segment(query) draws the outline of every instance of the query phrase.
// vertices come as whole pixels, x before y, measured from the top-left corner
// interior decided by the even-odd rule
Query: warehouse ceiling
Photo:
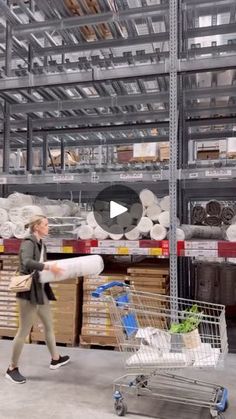
[[[3,110],[7,101],[11,118],[11,146],[25,146],[27,139],[27,126],[31,125],[34,145],[41,145],[46,135],[51,146],[58,146],[62,138],[67,146],[76,146],[107,144],[128,144],[140,142],[168,141],[169,99],[169,78],[168,74],[169,34],[168,0],[44,0],[26,1],[0,0],[0,138],[3,138]],[[179,85],[179,105],[183,111],[186,136],[195,140],[231,137],[235,135],[236,97],[236,0],[184,0],[180,22],[181,35]],[[207,70],[216,59],[222,58],[222,65],[210,72]],[[201,67],[196,72],[196,62]],[[8,38],[12,33],[12,43]]]

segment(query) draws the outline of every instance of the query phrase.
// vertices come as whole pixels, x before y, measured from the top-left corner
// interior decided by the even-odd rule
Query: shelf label
[[[6,184],[7,182],[7,178],[5,177],[0,177],[0,184]]]
[[[74,181],[74,175],[54,175],[53,177],[53,181],[60,183]]]
[[[218,251],[216,250],[209,250],[191,249],[186,249],[185,252],[185,256],[188,257],[218,257]]]
[[[62,252],[65,253],[73,253],[73,247],[71,246],[63,246],[62,248]]]
[[[218,170],[206,170],[205,172],[205,176],[208,177],[222,177],[220,176],[227,177],[232,176],[232,170],[230,169],[220,169]]]
[[[63,252],[63,248],[60,246],[47,246],[47,251],[50,253],[61,253]]]
[[[162,248],[150,248],[149,251],[149,255],[154,256],[162,256]]]
[[[129,248],[125,247],[118,247],[117,250],[117,254],[122,255],[129,255]]]
[[[192,173],[189,173],[189,178],[198,178],[198,173],[196,172]]]
[[[93,254],[102,254],[106,255],[105,254],[109,255],[116,254],[116,248],[112,247],[114,248],[109,247],[105,248],[106,247],[101,248],[103,247],[91,247],[90,249],[90,253]]]
[[[0,245],[0,253],[4,253],[4,245]]]
[[[141,173],[121,173],[120,175],[120,179],[125,180],[136,180],[141,179],[143,178],[143,174]]]
[[[162,177],[161,173],[156,173],[158,174],[154,174],[153,173],[152,178],[154,181],[157,180],[161,180],[162,178]]]

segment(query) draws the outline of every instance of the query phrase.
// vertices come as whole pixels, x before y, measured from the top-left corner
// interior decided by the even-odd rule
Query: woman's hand
[[[58,275],[63,273],[64,271],[65,270],[61,268],[55,263],[51,264],[45,264],[45,269],[50,271],[51,272],[55,275]]]

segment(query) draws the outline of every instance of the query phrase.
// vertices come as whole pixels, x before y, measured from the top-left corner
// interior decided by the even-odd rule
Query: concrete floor
[[[21,419],[25,418],[38,419],[112,419],[117,417],[113,411],[112,388],[112,380],[123,374],[123,357],[119,352],[111,351],[74,348],[59,348],[61,354],[70,354],[72,362],[57,371],[48,370],[49,359],[47,348],[42,345],[25,345],[21,361],[21,371],[28,379],[25,385],[16,385],[5,379],[4,375],[9,359],[12,341],[0,340],[0,419]],[[210,418],[208,411],[204,409],[199,409],[171,404],[161,403],[153,399],[129,397],[126,401],[128,405],[127,419],[139,419],[148,418],[163,419],[205,419]],[[236,355],[229,355],[227,359],[223,370],[195,372],[195,376],[203,380],[218,383],[227,387],[230,392],[230,405],[225,415],[225,419],[235,419],[236,415]]]

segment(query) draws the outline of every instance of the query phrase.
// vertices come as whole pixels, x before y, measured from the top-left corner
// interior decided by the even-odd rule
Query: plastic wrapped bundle
[[[40,272],[40,282],[43,283],[59,281],[63,281],[68,279],[85,276],[95,276],[100,274],[104,270],[104,265],[102,257],[98,255],[93,255],[89,256],[86,256],[66,259],[62,259],[55,262],[46,262],[50,265],[55,264],[63,270],[62,274],[55,275],[51,272],[46,270]]]
[[[235,211],[233,207],[231,206],[227,206],[222,209],[221,218],[223,223],[227,225],[228,224],[230,224],[233,219],[235,215]]]
[[[9,202],[9,208],[26,206],[27,205],[32,205],[33,203],[33,198],[31,195],[27,195],[16,192],[12,194],[7,198]]]
[[[193,224],[202,224],[205,220],[207,215],[206,212],[205,208],[200,205],[196,205],[193,207],[192,214],[192,220]]]
[[[17,207],[19,208],[11,208],[9,211],[9,218],[11,222],[16,224],[20,222],[21,224],[23,221],[21,215],[21,207]]]
[[[142,203],[144,207],[147,207],[157,202],[157,199],[153,192],[147,189],[145,189],[141,191],[139,196]]]
[[[211,201],[209,201],[206,205],[206,210],[208,215],[213,216],[219,216],[221,215],[222,207],[220,202],[213,200]]]
[[[123,236],[123,228],[121,226],[117,225],[114,225],[110,227],[109,237],[113,240],[121,240]]]
[[[27,229],[25,229],[25,227],[23,223],[18,223],[14,225],[14,228],[13,233],[15,238],[19,239],[23,239],[29,234],[29,230]]]
[[[30,205],[31,206],[26,206],[22,207],[20,213],[20,217],[23,223],[28,223],[33,216],[39,215],[43,215],[43,213],[42,209],[38,206]]]
[[[6,209],[0,208],[0,224],[3,224],[8,221],[8,213]]]
[[[9,210],[10,208],[10,203],[8,199],[9,198],[2,198],[1,196],[0,201],[0,208],[2,208],[6,210]]]
[[[4,239],[10,239],[14,234],[15,227],[14,223],[8,221],[1,225],[0,230],[0,236]]]
[[[153,226],[150,232],[151,239],[159,241],[165,239],[167,234],[167,231],[165,227],[159,224],[157,224]]]
[[[46,206],[41,206],[42,212],[46,215],[44,216],[51,217],[63,217],[64,213],[63,208],[59,205],[44,205]]]
[[[220,226],[221,224],[221,218],[217,216],[208,216],[205,221],[206,225],[213,226]]]

